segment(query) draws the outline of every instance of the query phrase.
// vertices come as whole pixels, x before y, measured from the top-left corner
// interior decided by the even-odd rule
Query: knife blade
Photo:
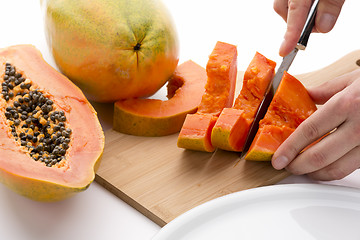
[[[284,72],[288,70],[297,54],[298,50],[305,50],[309,37],[314,25],[317,10],[318,2],[320,1],[316,1],[311,8],[309,12],[307,21],[297,44],[297,45],[288,55],[284,57],[282,62],[275,75],[272,80],[258,109],[249,131],[242,151],[240,154],[240,159],[244,159],[254,139],[259,127],[259,123],[261,119],[263,119],[272,100],[281,81]]]

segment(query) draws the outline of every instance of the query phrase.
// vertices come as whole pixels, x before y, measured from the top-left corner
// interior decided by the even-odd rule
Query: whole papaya
[[[42,9],[44,14],[45,32],[47,41],[56,63],[60,70],[80,87],[89,99],[99,102],[112,102],[121,99],[150,96],[163,86],[174,71],[177,65],[179,48],[176,30],[170,14],[160,0],[41,0]]]

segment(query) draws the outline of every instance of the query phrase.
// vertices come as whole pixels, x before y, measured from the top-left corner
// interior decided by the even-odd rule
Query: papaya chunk
[[[233,103],[237,72],[237,51],[236,46],[219,41],[216,44],[210,56],[206,67],[207,77],[207,82],[205,86],[205,92],[202,96],[200,104],[196,113],[187,115],[184,123],[179,134],[177,145],[181,148],[196,150],[200,151],[213,152],[215,149],[211,142],[211,132],[214,125],[223,108],[227,107],[231,107]]]
[[[252,149],[248,153],[245,158],[246,160],[261,161],[270,161],[273,155],[276,150],[286,139],[295,129],[284,126],[264,125],[261,130],[255,137],[252,144]]]
[[[211,141],[214,146],[229,151],[242,151],[248,132],[253,121],[257,110],[274,75],[276,63],[273,61],[268,59],[259,53],[257,52],[250,63],[244,75],[242,88],[232,108],[224,108],[217,121],[211,133]]]
[[[114,111],[113,126],[114,130],[127,134],[141,136],[146,136],[151,137],[169,135],[180,131],[187,114],[196,112],[202,96],[205,90],[204,88],[207,78],[205,69],[191,60],[189,60],[178,66],[173,75],[168,82],[167,88],[168,92],[167,96],[169,99],[165,101],[157,99],[143,99],[137,98],[117,101],[114,105]]]
[[[245,158],[246,160],[259,161],[270,161],[275,151],[286,138],[307,118],[316,111],[317,107],[300,81],[285,71],[278,89],[264,117],[259,123],[259,129],[255,137]]]

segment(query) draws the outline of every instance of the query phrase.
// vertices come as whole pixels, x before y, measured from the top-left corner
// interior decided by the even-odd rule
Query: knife
[[[264,97],[258,109],[249,131],[242,151],[240,154],[240,159],[243,159],[246,155],[257,132],[259,127],[259,122],[265,115],[270,104],[281,81],[284,72],[288,70],[294,59],[299,49],[300,50],[305,50],[309,37],[314,25],[319,0],[314,3],[309,12],[308,17],[306,23],[296,47],[289,54],[283,58],[283,60],[266,92]]]

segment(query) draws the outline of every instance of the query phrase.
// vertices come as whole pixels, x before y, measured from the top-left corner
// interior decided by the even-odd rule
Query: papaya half
[[[206,72],[204,68],[190,60],[179,65],[171,78],[169,79],[167,87],[168,93],[168,100],[164,101],[157,99],[151,99],[137,98],[117,101],[114,105],[113,129],[126,134],[142,136],[162,136],[172,134],[180,131],[187,114],[196,112],[198,106],[201,100],[201,97],[204,92],[206,80]]]
[[[34,47],[30,45],[18,45],[0,49],[0,79],[2,90],[0,97],[0,134],[1,142],[0,147],[1,151],[0,158],[0,181],[8,187],[18,193],[31,199],[41,201],[55,201],[64,199],[88,188],[95,176],[95,172],[99,164],[104,146],[104,135],[95,111],[79,88],[63,75],[58,72],[44,61],[40,52]]]
[[[181,148],[210,152],[214,152],[215,148],[211,142],[211,132],[214,125],[223,108],[229,107],[233,104],[237,73],[237,49],[234,45],[218,41],[209,57],[206,68],[207,76],[207,80],[204,93],[197,111],[195,114],[188,114],[185,119],[184,123],[179,133],[177,145]]]
[[[245,156],[245,160],[260,161],[270,161],[273,155],[282,142],[284,142],[289,135],[308,117],[317,110],[317,107],[300,81],[293,76],[286,72],[285,71],[280,84],[268,109],[263,119],[259,123],[259,128],[247,154]]]
[[[99,102],[114,102],[121,99],[150,96],[163,86],[173,73],[178,63],[179,57],[179,46],[177,32],[170,14],[161,0],[75,0],[41,0],[42,9],[44,16],[45,32],[50,50],[59,69],[83,90],[88,99]]]
[[[214,126],[211,135],[211,141],[214,146],[224,150],[233,151],[242,151],[245,141],[251,125],[255,117],[256,112],[274,75],[276,63],[257,52],[244,74],[244,75],[242,88],[232,108],[224,108]]]

